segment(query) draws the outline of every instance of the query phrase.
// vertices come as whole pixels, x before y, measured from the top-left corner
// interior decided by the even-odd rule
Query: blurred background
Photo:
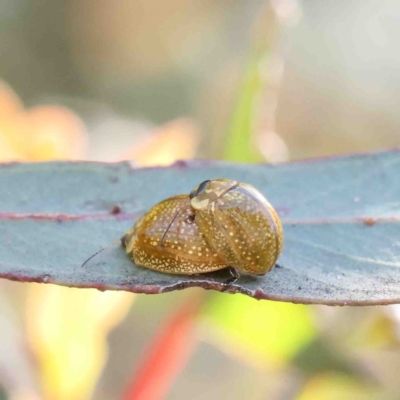
[[[178,159],[202,158],[247,162],[276,162],[394,147],[400,144],[399,102],[400,98],[400,3],[395,0],[368,1],[226,0],[0,0],[0,161],[91,160],[109,161],[132,160],[139,165],[169,164]],[[73,400],[244,399],[255,400],[372,399],[398,399],[400,391],[400,306],[349,308],[297,305],[255,300],[239,295],[208,293],[195,289],[154,296],[72,289],[46,285],[0,282],[0,400]]]

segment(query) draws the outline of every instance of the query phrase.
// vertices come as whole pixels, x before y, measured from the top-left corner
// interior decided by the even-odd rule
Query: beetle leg
[[[240,275],[238,271],[233,267],[229,266],[228,269],[231,276],[231,277],[224,282],[224,285],[227,286],[231,285],[236,282],[239,277],[240,279]]]
[[[124,235],[120,238],[121,243],[123,247],[127,247],[126,246],[127,235],[126,234]]]

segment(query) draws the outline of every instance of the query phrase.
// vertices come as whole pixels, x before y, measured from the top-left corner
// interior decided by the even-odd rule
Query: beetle
[[[272,269],[282,251],[284,236],[280,218],[268,200],[252,185],[226,179],[205,180],[197,186],[187,195],[177,195],[161,201],[144,214],[121,239],[121,243],[137,265],[165,273],[190,275],[209,272],[229,268],[232,278],[225,283],[231,284],[239,278],[241,272],[257,275],[264,275]]]

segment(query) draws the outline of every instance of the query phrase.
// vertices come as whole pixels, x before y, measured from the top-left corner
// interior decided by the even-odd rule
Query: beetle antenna
[[[87,259],[84,262],[81,266],[81,268],[85,266],[85,264],[97,255],[105,250],[106,250],[120,241],[121,241],[121,239],[117,239],[115,240],[105,247],[102,248],[96,252]]]
[[[159,244],[159,247],[162,247],[163,243],[167,233],[171,227],[173,223],[176,219],[181,210],[178,210],[174,216],[172,220],[169,224],[162,237]]]

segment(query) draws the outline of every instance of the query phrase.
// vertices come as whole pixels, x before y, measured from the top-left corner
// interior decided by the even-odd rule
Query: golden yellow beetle
[[[215,179],[202,182],[188,195],[177,195],[161,201],[140,218],[135,224],[120,240],[137,265],[169,274],[196,274],[214,271],[230,267],[233,278],[226,283],[232,284],[239,276],[238,270],[250,274],[263,275],[273,268],[282,250],[283,242],[283,229],[277,213],[264,196],[252,185],[225,179]]]

